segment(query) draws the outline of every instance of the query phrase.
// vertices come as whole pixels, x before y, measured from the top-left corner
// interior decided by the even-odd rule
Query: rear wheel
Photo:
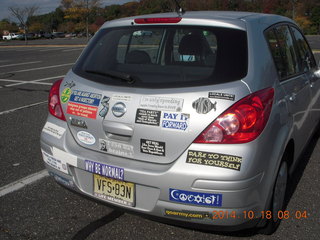
[[[266,224],[265,227],[260,230],[260,233],[264,234],[269,235],[275,232],[279,225],[281,220],[278,216],[279,216],[279,211],[283,211],[284,209],[284,202],[286,194],[287,181],[288,175],[287,163],[286,161],[282,161],[277,176],[276,181],[274,185],[272,197],[267,210],[271,211],[272,215],[272,218],[268,219]]]

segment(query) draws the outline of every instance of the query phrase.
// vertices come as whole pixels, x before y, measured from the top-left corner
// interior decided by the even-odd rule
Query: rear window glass
[[[111,28],[101,30],[90,43],[87,48],[78,61],[73,70],[77,74],[88,79],[101,82],[112,85],[131,85],[149,88],[165,88],[208,85],[218,83],[239,80],[246,76],[247,72],[247,40],[245,31],[225,28],[211,28],[168,26],[155,26],[149,27],[145,26],[141,27]]]

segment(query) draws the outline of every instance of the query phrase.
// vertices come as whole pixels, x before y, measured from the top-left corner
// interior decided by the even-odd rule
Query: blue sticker
[[[204,193],[187,191],[175,189],[170,188],[169,191],[170,200],[178,202],[187,204],[200,205],[210,206],[214,207],[218,207],[222,206],[222,194]]]
[[[84,104],[92,106],[99,106],[102,95],[100,94],[93,93],[77,90],[73,90],[71,95],[70,97],[70,101],[73,102]]]
[[[162,128],[179,130],[184,131],[186,131],[188,127],[190,116],[189,114],[179,113],[171,113],[163,112],[161,127],[162,125]]]
[[[119,180],[124,181],[124,169],[100,163],[94,162],[89,160],[85,160],[85,170],[92,173],[101,175],[106,177],[115,179]]]

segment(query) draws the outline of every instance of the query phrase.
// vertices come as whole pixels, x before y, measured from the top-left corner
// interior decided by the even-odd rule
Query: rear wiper
[[[133,84],[135,81],[130,74],[120,72],[109,70],[105,71],[89,70],[85,70],[85,72],[89,73],[96,74],[109,77],[120,80],[125,81],[130,84]]]

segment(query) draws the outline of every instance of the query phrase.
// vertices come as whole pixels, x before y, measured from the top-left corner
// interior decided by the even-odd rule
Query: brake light
[[[180,17],[169,17],[167,18],[140,18],[134,19],[134,22],[137,24],[152,24],[169,23],[178,23],[180,22],[182,18]]]
[[[61,120],[66,121],[66,119],[63,113],[61,105],[59,92],[61,81],[62,83],[62,79],[57,81],[52,85],[52,86],[49,93],[48,105],[49,113]]]
[[[250,142],[257,138],[263,130],[269,118],[272,107],[274,95],[274,88],[268,88],[251,94],[248,96],[240,100],[223,113],[200,134],[194,141],[194,143],[233,144]]]

